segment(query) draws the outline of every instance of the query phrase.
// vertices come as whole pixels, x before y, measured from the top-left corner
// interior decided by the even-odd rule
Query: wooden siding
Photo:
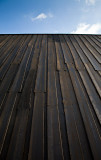
[[[0,160],[72,160],[101,160],[101,35],[64,35],[40,34],[38,35],[0,35]]]

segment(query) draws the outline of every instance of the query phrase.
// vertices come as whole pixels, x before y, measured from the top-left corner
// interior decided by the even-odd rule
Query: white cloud
[[[71,33],[76,34],[100,34],[101,32],[101,23],[97,23],[92,25],[84,23],[80,23],[77,27],[77,29]]]
[[[42,20],[48,18],[52,18],[54,16],[50,13],[46,15],[45,13],[42,13],[38,15],[39,16],[33,17],[30,19],[33,21],[38,20]]]
[[[94,5],[96,1],[97,0],[85,0],[86,4],[90,5]]]
[[[88,5],[94,5],[97,0],[85,0],[85,3]],[[82,1],[80,0],[74,0],[80,2]]]

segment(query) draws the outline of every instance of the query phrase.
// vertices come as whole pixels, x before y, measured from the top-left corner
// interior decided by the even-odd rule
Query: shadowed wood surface
[[[59,35],[47,34],[32,35],[0,35],[0,160],[94,160],[101,160],[101,35],[71,35],[57,34]]]

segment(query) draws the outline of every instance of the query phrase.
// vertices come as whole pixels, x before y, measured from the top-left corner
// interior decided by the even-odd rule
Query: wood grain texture
[[[49,34],[40,34],[36,35],[30,34],[28,35],[0,35],[0,160],[76,160],[101,160],[101,88],[101,35],[87,35]]]

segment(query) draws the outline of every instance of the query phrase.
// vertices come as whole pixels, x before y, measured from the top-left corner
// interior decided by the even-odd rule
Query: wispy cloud
[[[76,30],[71,33],[76,34],[97,34],[101,33],[101,23],[97,23],[92,25],[84,23],[81,23],[78,25]]]
[[[41,13],[35,17],[31,17],[32,22],[36,20],[42,20],[48,18],[52,18],[54,16],[50,13],[48,14],[42,13]]]
[[[86,4],[90,5],[94,5],[96,1],[97,0],[85,0]]]
[[[95,4],[97,0],[85,0],[85,3],[88,5],[94,5]],[[82,1],[80,0],[74,0],[80,2]]]

